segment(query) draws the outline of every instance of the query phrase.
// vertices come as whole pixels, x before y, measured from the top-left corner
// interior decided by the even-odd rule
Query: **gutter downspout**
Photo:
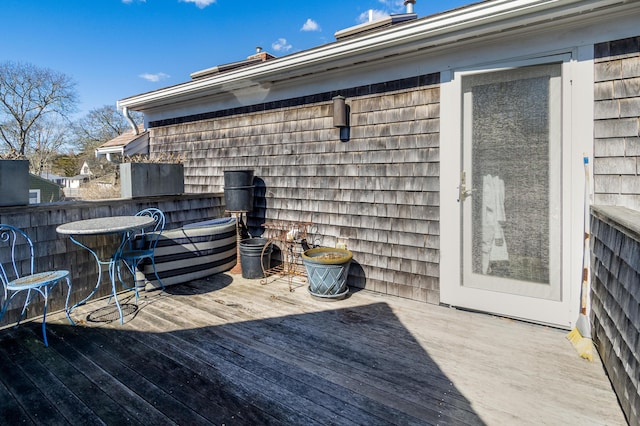
[[[108,153],[105,155],[107,160],[110,162],[118,164],[121,162],[119,161],[117,161],[116,158],[113,157],[112,153]],[[122,153],[121,155],[123,155]]]
[[[122,112],[125,118],[129,123],[132,128],[135,135],[139,135],[139,132],[138,127],[135,123],[130,115],[129,111],[127,107],[122,107]]]

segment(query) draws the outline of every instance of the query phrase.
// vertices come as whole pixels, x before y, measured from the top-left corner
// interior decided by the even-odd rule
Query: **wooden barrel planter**
[[[343,299],[348,293],[347,279],[353,253],[345,249],[322,247],[307,250],[302,253],[302,260],[306,270],[309,281],[309,291],[312,296],[327,300],[336,300]]]

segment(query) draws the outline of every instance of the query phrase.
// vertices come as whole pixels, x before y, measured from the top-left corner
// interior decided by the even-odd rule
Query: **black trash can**
[[[240,241],[240,255],[241,261],[242,277],[248,279],[265,278],[264,271],[270,268],[272,245],[270,243],[266,249],[264,248],[268,241],[266,238],[248,238]]]
[[[224,191],[226,211],[253,211],[253,205],[254,188],[253,181],[253,170],[233,170],[229,171],[224,171]]]

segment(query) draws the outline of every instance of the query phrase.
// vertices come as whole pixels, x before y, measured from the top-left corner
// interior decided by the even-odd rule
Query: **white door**
[[[460,165],[456,203],[459,214],[459,282],[442,282],[443,288],[441,301],[454,305],[549,324],[567,326],[569,314],[569,287],[563,271],[568,258],[567,232],[562,232],[570,199],[563,194],[562,187],[570,174],[563,174],[563,159],[570,143],[570,134],[567,129],[566,97],[570,97],[570,80],[563,75],[566,63],[560,62],[462,73],[458,81],[461,114],[459,144]]]

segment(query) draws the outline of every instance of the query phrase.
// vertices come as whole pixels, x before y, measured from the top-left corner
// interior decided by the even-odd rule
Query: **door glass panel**
[[[465,216],[463,250],[465,269],[464,285],[535,297],[559,299],[560,217],[560,64],[521,68],[463,77],[464,129],[464,168],[474,190],[463,206]]]

